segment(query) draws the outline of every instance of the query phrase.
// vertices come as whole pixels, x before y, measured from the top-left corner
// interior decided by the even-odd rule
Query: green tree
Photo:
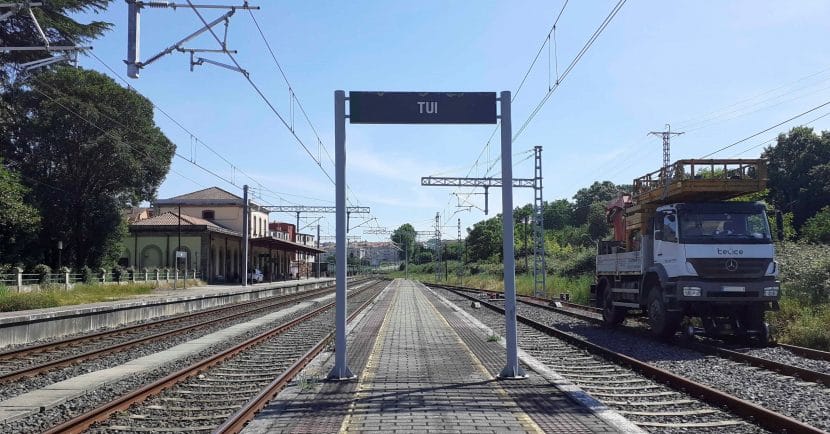
[[[19,175],[6,169],[0,159],[0,251],[3,255],[2,261],[6,263],[14,263],[20,261],[20,254],[26,244],[28,244],[37,232],[40,224],[40,215],[36,209],[24,201],[29,190],[21,184]]]
[[[98,266],[118,256],[118,243],[123,233],[121,210],[130,205],[153,199],[159,185],[167,174],[175,148],[154,123],[152,103],[136,92],[122,87],[106,76],[97,72],[71,68],[58,68],[40,74],[26,86],[2,95],[6,105],[12,109],[15,122],[0,124],[0,148],[10,166],[32,181],[32,203],[40,210],[43,222],[38,241],[27,249],[35,262],[56,263],[56,240],[63,240],[65,262],[78,268],[84,265]]]
[[[604,206],[610,201],[618,197],[619,195],[630,191],[630,186],[623,185],[617,186],[613,182],[607,181],[600,182],[596,181],[589,187],[580,189],[574,196],[575,203],[574,204],[572,224],[576,226],[588,223],[588,217],[591,212],[591,205],[596,202],[600,202]]]
[[[828,206],[823,208],[820,212],[807,220],[802,227],[802,235],[805,240],[809,242],[830,244],[830,206]]]
[[[395,243],[402,249],[408,250],[408,257],[412,260],[415,256],[416,242],[415,242],[417,233],[413,226],[409,223],[405,223],[397,228],[392,234],[390,238]],[[405,259],[406,252],[399,252],[399,259]]]
[[[604,238],[609,234],[610,228],[606,216],[606,209],[604,204],[600,202],[594,202],[590,207],[590,211],[587,220],[587,234],[594,240],[599,240]]]
[[[566,199],[559,199],[552,202],[545,202],[543,206],[543,213],[544,229],[561,229],[566,226],[572,224],[573,212],[573,205]]]
[[[113,25],[102,21],[94,21],[84,24],[71,17],[90,13],[98,13],[104,11],[112,0],[44,0],[42,6],[31,8],[44,32],[49,37],[51,45],[62,46],[80,45],[100,36]],[[28,12],[24,9],[0,22],[0,40],[4,46],[43,46],[44,42]],[[44,52],[32,51],[15,51],[6,53],[0,52],[0,89],[6,87],[10,79],[14,77],[14,69],[18,64],[45,58]]]
[[[776,145],[766,148],[762,156],[768,160],[770,197],[778,209],[794,212],[794,226],[799,229],[809,217],[814,215],[825,206],[830,205],[830,132],[825,131],[818,135],[810,127],[795,127],[787,134],[779,134]]]
[[[473,225],[473,228],[468,231],[467,244],[468,260],[475,261],[486,260],[502,253],[502,229],[501,216],[496,217],[481,221]]]

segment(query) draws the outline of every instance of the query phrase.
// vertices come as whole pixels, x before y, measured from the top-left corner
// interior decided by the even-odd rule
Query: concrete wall
[[[6,313],[0,316],[0,348],[11,345],[24,344],[39,340],[127,325],[131,323],[221,306],[226,304],[260,299],[333,285],[334,279],[320,279],[318,280],[292,281],[271,284],[264,287],[231,289],[206,293],[175,296],[165,298],[129,300],[101,304],[47,309],[31,313]]]

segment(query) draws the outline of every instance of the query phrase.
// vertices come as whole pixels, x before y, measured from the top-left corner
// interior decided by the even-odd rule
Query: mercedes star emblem
[[[733,272],[737,270],[738,268],[738,263],[736,259],[727,259],[725,263],[725,267],[727,271]]]

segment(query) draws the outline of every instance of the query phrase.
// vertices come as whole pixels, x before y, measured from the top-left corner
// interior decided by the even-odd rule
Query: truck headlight
[[[771,287],[765,287],[764,290],[764,296],[767,297],[777,297],[779,292],[779,287],[777,286],[773,286]]]
[[[690,286],[685,286],[681,289],[683,289],[683,295],[687,297],[694,297],[701,296],[702,292],[701,288],[700,287]]]

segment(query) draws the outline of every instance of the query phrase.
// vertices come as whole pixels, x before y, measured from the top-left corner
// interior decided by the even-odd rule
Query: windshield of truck
[[[771,237],[767,217],[763,210],[759,210],[735,212],[695,212],[690,210],[679,214],[680,222],[679,235],[682,243],[771,243]]]

